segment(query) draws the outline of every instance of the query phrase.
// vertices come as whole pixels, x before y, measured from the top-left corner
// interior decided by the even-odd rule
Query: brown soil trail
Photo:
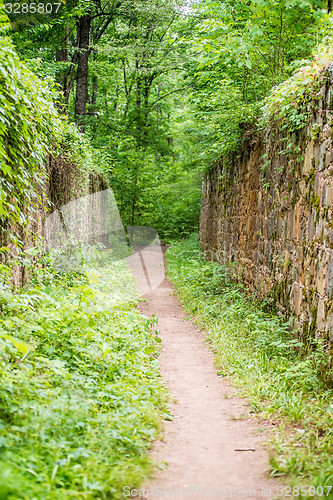
[[[276,489],[280,484],[267,477],[268,457],[267,452],[260,444],[264,436],[256,428],[249,415],[249,409],[245,401],[237,397],[230,397],[235,392],[226,381],[218,377],[213,362],[213,356],[204,342],[204,337],[197,327],[187,320],[169,282],[165,280],[161,285],[145,297],[147,301],[140,304],[140,310],[147,316],[155,314],[159,317],[158,327],[162,341],[163,348],[160,359],[161,373],[176,403],[172,403],[171,412],[174,416],[174,420],[165,422],[165,439],[155,444],[152,454],[154,459],[160,462],[166,462],[168,466],[157,473],[154,479],[141,488],[150,489],[148,498],[185,498],[193,500],[201,500],[207,498],[272,498],[276,496]]]

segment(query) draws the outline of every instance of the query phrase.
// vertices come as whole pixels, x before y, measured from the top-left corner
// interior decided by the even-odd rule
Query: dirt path
[[[168,467],[157,473],[156,478],[143,487],[150,490],[148,498],[188,498],[195,500],[206,498],[242,498],[246,497],[273,498],[278,484],[265,474],[268,464],[268,454],[260,444],[264,436],[250,419],[246,402],[238,397],[230,397],[235,392],[223,379],[218,377],[213,362],[213,357],[204,341],[203,334],[186,317],[168,281],[164,281],[158,288],[146,296],[147,302],[141,303],[140,310],[146,315],[156,314],[159,319],[158,326],[162,341],[163,349],[160,359],[161,372],[167,386],[177,402],[172,404],[171,411],[175,420],[165,422],[165,440],[155,444],[152,455],[156,460],[167,463]],[[254,451],[235,451],[237,450],[256,450]]]

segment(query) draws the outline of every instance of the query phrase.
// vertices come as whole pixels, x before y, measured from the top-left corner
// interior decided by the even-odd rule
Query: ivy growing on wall
[[[0,182],[0,192],[1,244],[12,242],[16,247],[23,247],[25,237],[31,230],[31,224],[36,218],[36,212],[49,206],[49,188],[50,162],[54,170],[59,170],[59,177],[63,182],[57,185],[57,199],[63,202],[85,194],[89,191],[89,175],[96,171],[92,159],[92,151],[88,141],[66,117],[58,113],[55,104],[57,94],[52,84],[48,81],[43,82],[19,59],[7,34],[8,29],[6,16],[1,16],[0,21],[0,166],[1,171]]]
[[[319,59],[319,56],[310,56],[311,62],[298,70],[293,76],[274,88],[266,99],[262,111],[260,122],[261,127],[264,128],[269,122],[273,122],[282,131],[293,133],[307,125],[311,114],[317,112],[318,102],[321,96],[320,92],[325,76],[325,70],[332,59],[333,54],[329,51]]]
[[[0,216],[2,221],[11,220],[10,228],[27,227],[38,205],[41,201],[40,187],[45,181],[46,174],[44,160],[55,124],[57,113],[52,103],[52,92],[20,61],[7,37],[0,37],[0,167],[2,173],[0,183]],[[17,231],[11,230],[10,239],[17,243]]]

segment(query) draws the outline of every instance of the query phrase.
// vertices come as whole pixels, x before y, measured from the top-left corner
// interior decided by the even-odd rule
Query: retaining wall
[[[330,67],[324,73],[319,103],[316,112],[312,113],[307,127],[295,134],[289,136],[281,135],[277,127],[271,126],[264,131],[250,130],[245,131],[243,146],[229,159],[221,159],[205,176],[203,182],[200,227],[200,239],[206,256],[221,263],[235,262],[236,271],[239,277],[262,297],[271,296],[283,314],[295,317],[295,326],[304,340],[315,337],[329,338],[332,347],[333,341],[333,161],[332,136],[333,117],[332,92],[332,71]]]

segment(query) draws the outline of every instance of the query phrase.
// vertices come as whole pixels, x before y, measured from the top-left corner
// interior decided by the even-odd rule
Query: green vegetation
[[[0,323],[1,376],[0,451],[0,499],[11,499],[120,498],[123,485],[138,485],[151,469],[151,462],[146,452],[159,430],[161,416],[164,412],[165,394],[161,386],[158,370],[159,339],[151,330],[154,320],[142,316],[135,308],[137,301],[133,277],[123,260],[92,268],[87,263],[80,273],[60,276],[50,270],[41,283],[15,294],[3,282],[0,296],[2,316]]]
[[[1,111],[0,122],[0,137],[1,141],[0,154],[0,161],[2,174],[1,183],[0,214],[2,218],[10,219],[12,224],[27,225],[28,216],[32,214],[38,202],[38,182],[44,182],[46,175],[45,168],[40,168],[50,141],[52,122],[56,116],[50,93],[38,78],[23,64],[19,60],[10,42],[6,37],[1,37],[0,42],[0,69],[1,73],[0,86]],[[29,208],[28,213],[24,213],[21,206],[25,202]],[[12,233],[12,239],[19,235]]]
[[[186,102],[184,91],[190,86],[183,79],[186,63],[186,38],[193,28],[196,19],[182,15],[183,0],[151,0],[145,3],[129,0],[118,2],[82,2],[75,0],[61,5],[59,11],[48,16],[8,12],[13,29],[12,36],[17,52],[40,78],[55,90],[53,97],[58,110],[76,124],[91,145],[94,165],[102,168],[115,194],[124,225],[152,225],[163,238],[190,233],[197,228],[200,206],[200,177],[189,139],[182,141],[175,137],[184,135],[184,116],[181,111]],[[165,201],[172,185],[173,200]]]
[[[326,3],[318,1],[302,2],[291,0],[255,0],[247,2],[237,0],[209,1],[199,2],[197,10],[200,17],[200,21],[194,33],[192,50],[197,56],[197,64],[192,64],[189,71],[193,79],[193,85],[189,97],[196,120],[192,132],[197,141],[199,157],[205,164],[206,168],[222,155],[226,158],[241,145],[244,129],[254,124],[261,115],[261,109],[272,89],[293,75],[297,69],[311,63],[311,57],[322,41],[326,46],[331,44],[330,32],[331,20],[325,11]],[[279,92],[287,94],[289,89],[281,88]],[[264,117],[266,124],[268,117]],[[274,95],[278,96],[278,90]]]
[[[261,126],[265,127],[269,121],[275,123],[277,130],[285,131],[285,133],[292,133],[306,126],[311,116],[314,112],[318,112],[318,108],[317,104],[321,96],[320,91],[326,77],[324,73],[329,63],[332,62],[333,56],[332,48],[325,47],[321,47],[319,55],[309,57],[312,58],[311,64],[304,66],[299,70],[290,78],[274,88],[266,98],[260,119]],[[311,137],[315,139],[318,132],[319,124],[316,124]]]
[[[241,143],[244,128],[256,121],[264,101],[274,87],[293,75],[294,71],[310,63],[311,57],[322,44],[331,45],[331,4],[321,0],[300,1],[296,0],[204,0],[192,2],[185,0],[125,0],[110,2],[72,0],[61,4],[60,8],[48,15],[8,11],[12,29],[12,38],[19,55],[39,77],[53,87],[56,105],[63,115],[68,115],[85,135],[92,148],[94,164],[102,168],[115,194],[124,225],[152,225],[164,239],[190,234],[197,229],[200,206],[200,174],[223,155],[230,155]],[[303,126],[308,113],[299,104],[299,96],[290,93],[290,104],[286,113],[296,127]],[[293,90],[294,84],[274,90],[264,111],[264,120],[268,121],[277,109],[282,112],[281,95]],[[299,95],[309,83],[304,76]]]
[[[59,95],[54,81],[45,74],[43,82],[18,56],[9,37],[7,20],[4,16],[0,20],[0,165],[1,169],[0,230],[0,346],[1,353],[0,416],[0,499],[119,498],[123,485],[136,486],[146,478],[153,465],[146,452],[159,432],[161,419],[165,414],[165,392],[160,381],[158,369],[159,338],[151,330],[155,320],[142,317],[136,309],[137,299],[133,277],[123,262],[106,262],[105,252],[89,252],[101,258],[96,262],[87,261],[71,273],[58,272],[53,268],[54,261],[46,254],[41,232],[41,221],[49,212],[74,199],[91,192],[92,183],[104,183],[89,137],[81,133],[61,110]]]
[[[20,60],[13,47],[11,40],[6,36],[0,36],[0,164],[1,168],[0,191],[0,215],[1,219],[0,244],[6,245],[10,244],[22,250],[27,240],[38,240],[33,243],[37,244],[41,237],[31,228],[38,217],[37,213],[52,207],[56,208],[74,198],[87,194],[89,190],[89,173],[102,173],[92,162],[92,149],[88,139],[79,133],[75,125],[69,122],[68,117],[59,115],[55,105],[57,93],[54,84],[49,81],[42,81]],[[48,163],[50,156],[53,162],[59,165],[58,172],[64,177],[56,179],[57,186],[52,185]],[[6,21],[2,18],[0,26]],[[7,28],[5,23],[2,29]]]
[[[214,352],[219,375],[228,378],[241,389],[241,393],[250,400],[252,412],[266,423],[275,424],[272,438],[271,475],[289,477],[291,484],[321,486],[332,485],[333,475],[332,457],[333,449],[332,429],[333,407],[333,389],[328,389],[323,376],[327,362],[325,346],[318,342],[313,344],[314,349],[310,354],[303,353],[303,344],[291,337],[288,324],[282,322],[280,318],[264,311],[261,305],[255,302],[242,286],[230,281],[230,269],[203,259],[196,236],[186,241],[174,244],[167,252],[168,272],[187,311],[193,315],[197,322],[207,333],[207,340]],[[333,498],[332,490],[327,498]]]
[[[119,498],[121,486],[139,484],[152,466],[145,453],[159,430],[160,417],[165,413],[164,396],[157,370],[158,337],[150,332],[153,321],[142,317],[135,309],[134,284],[126,267],[120,263],[85,265],[76,272],[57,274],[46,256],[40,226],[49,213],[74,199],[110,185],[114,192],[124,225],[151,225],[163,239],[179,238],[197,230],[200,208],[201,174],[223,156],[228,159],[240,146],[245,128],[258,122],[263,126],[274,123],[288,137],[302,129],[313,110],[309,103],[317,98],[325,64],[331,60],[332,29],[331,1],[265,0],[118,0],[65,0],[57,10],[33,12],[24,0],[6,10],[0,0],[0,321],[1,377],[0,498]],[[225,269],[201,259],[196,241],[177,244],[169,253],[170,272],[187,307],[209,331],[209,338],[217,357],[221,375],[233,376],[251,399],[254,412],[281,424],[274,439],[278,454],[271,459],[272,472],[322,485],[332,480],[331,391],[324,385],[325,352],[321,343],[307,356],[301,343],[289,338],[287,324],[259,309],[240,286],[228,282]],[[301,156],[288,142],[285,152]],[[314,126],[312,137],[317,138],[320,130]]]

